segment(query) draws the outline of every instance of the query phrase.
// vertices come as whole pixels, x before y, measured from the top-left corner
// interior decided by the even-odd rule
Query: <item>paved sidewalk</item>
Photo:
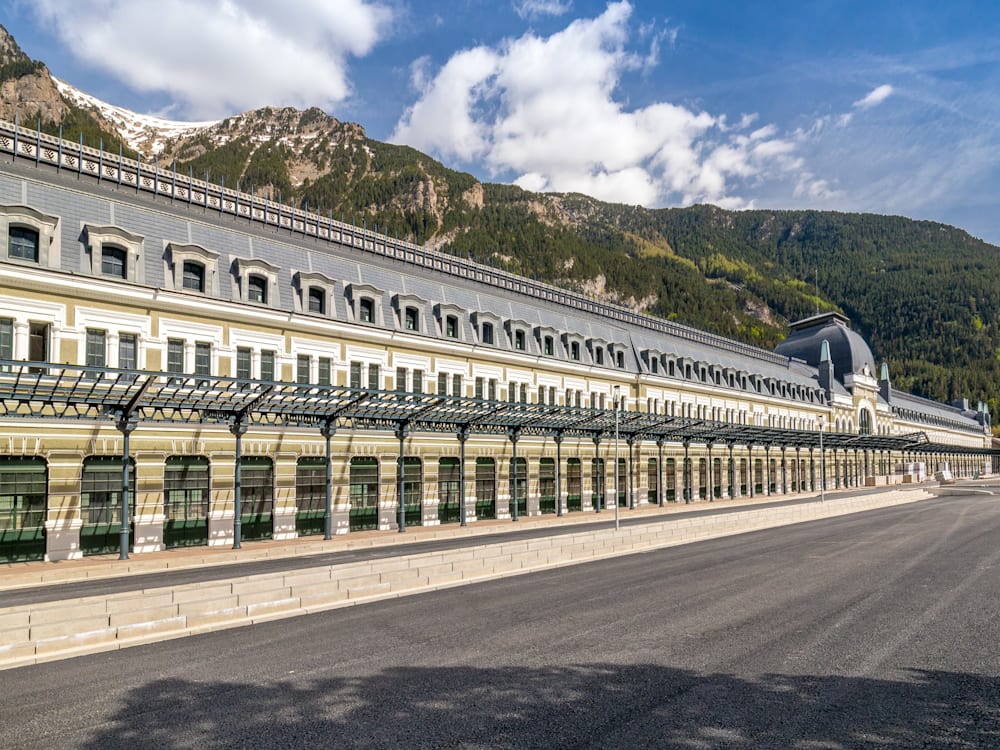
[[[163,574],[196,569],[221,569],[198,578],[206,580],[263,571],[315,566],[343,560],[392,556],[418,551],[455,548],[486,543],[497,539],[532,538],[614,525],[614,508],[595,513],[591,511],[523,517],[518,520],[477,520],[464,527],[457,523],[429,526],[408,526],[404,534],[391,530],[358,531],[334,536],[330,541],[314,535],[286,541],[269,540],[244,542],[242,548],[197,546],[130,555],[128,560],[119,560],[117,553],[55,562],[38,561],[0,565],[0,607],[12,599],[5,593],[12,590],[50,588],[55,584],[152,576],[164,581]],[[643,505],[634,510],[620,509],[620,524],[648,523],[691,514],[710,514],[734,512],[750,507],[768,507],[821,501],[819,493],[807,493],[683,503],[668,503],[663,506]],[[926,484],[827,491],[827,498],[849,497],[889,491],[906,487],[928,487]],[[145,580],[128,586],[134,588],[149,585]]]

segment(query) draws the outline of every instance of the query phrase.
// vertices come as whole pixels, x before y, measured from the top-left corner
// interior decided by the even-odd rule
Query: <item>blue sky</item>
[[[45,61],[56,76],[112,104],[179,120],[207,120],[265,105],[319,106],[340,119],[360,122],[372,138],[407,143],[483,180],[513,182],[533,190],[580,191],[607,200],[658,207],[708,202],[730,208],[811,208],[896,214],[951,223],[1000,244],[1000,4],[981,2],[882,1],[662,2],[587,2],[583,0],[290,0],[0,0],[0,21],[31,57]]]

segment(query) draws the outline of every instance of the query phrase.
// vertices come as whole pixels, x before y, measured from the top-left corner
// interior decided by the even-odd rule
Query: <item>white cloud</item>
[[[284,0],[279,4],[266,0],[220,0],[208,3],[191,0],[35,0],[31,8],[81,61],[120,79],[139,92],[166,92],[178,102],[184,115],[203,120],[265,105],[318,106],[329,109],[349,96],[351,88],[347,73],[347,58],[366,56],[385,35],[393,18],[388,6],[369,0]]]
[[[852,106],[857,109],[868,109],[877,106],[883,102],[894,93],[894,89],[891,85],[883,84],[870,91],[865,97],[854,102]]]
[[[482,46],[456,53],[431,79],[422,63],[414,79],[419,97],[398,122],[391,139],[437,154],[485,164],[494,176],[509,178],[526,189],[565,192],[582,192],[606,200],[652,206],[706,201],[737,208],[749,205],[739,194],[740,190],[770,176],[799,171],[803,162],[795,156],[796,140],[780,137],[776,128],[767,124],[750,131],[758,116],[743,114],[734,126],[726,118],[665,101],[631,109],[618,98],[618,84],[625,73],[644,70],[651,57],[628,46],[633,35],[629,23],[633,7],[627,2],[614,2],[597,18],[576,20],[548,38],[529,33],[493,47]],[[649,40],[652,53],[663,36],[645,28],[638,35]]]
[[[572,6],[571,0],[565,0],[565,2],[558,0],[514,0],[512,4],[517,15],[523,19],[539,17],[544,15],[557,16],[564,14],[570,10]]]

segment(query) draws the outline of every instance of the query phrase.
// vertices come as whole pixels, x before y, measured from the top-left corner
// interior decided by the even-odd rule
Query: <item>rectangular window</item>
[[[407,369],[403,367],[396,367],[395,388],[397,392],[405,392],[407,384]]]
[[[497,395],[498,381],[495,379],[490,379],[489,384],[488,398],[493,401],[497,400]]]
[[[448,378],[447,374],[443,373],[439,373],[438,377],[437,394],[440,395],[447,395]]]
[[[524,351],[526,347],[526,339],[524,331],[520,330],[516,330],[514,333],[514,343],[515,349],[520,351]]]
[[[252,353],[251,349],[243,347],[237,348],[236,367],[236,377],[248,379],[252,377]]]
[[[166,459],[164,467],[163,489],[164,493],[164,514],[167,521],[181,521],[202,520],[207,518],[209,507],[209,462],[207,458],[196,456],[173,456]]]
[[[298,512],[325,510],[326,486],[326,459],[317,457],[304,457],[298,459],[296,467],[296,487],[295,491],[296,507]]]
[[[120,524],[121,519],[122,462],[121,457],[89,456],[84,459],[82,469],[80,491],[81,514],[84,525]],[[136,479],[134,461],[130,458],[130,497],[135,498],[135,483]]]
[[[378,390],[381,389],[380,368],[379,364],[368,364],[368,389]]]
[[[299,384],[307,384],[310,382],[311,358],[309,355],[298,355],[296,361],[296,379]]]
[[[211,375],[211,343],[207,342],[196,342],[195,347],[195,356],[194,371],[196,375]]]
[[[423,371],[419,369],[414,369],[412,376],[412,389],[414,393],[423,393]]]
[[[450,315],[446,317],[446,336],[450,338],[458,338],[458,317]]]
[[[537,403],[541,405],[545,405],[546,397],[546,390],[544,386],[539,386],[537,396]]]
[[[484,398],[484,378],[480,377],[475,377],[475,398],[481,400]]]
[[[106,363],[106,332],[102,330],[92,329],[86,329],[86,363],[88,367],[105,367]],[[97,372],[89,372],[86,376],[97,379],[101,378],[101,373]]]
[[[47,471],[44,459],[7,457],[0,457],[0,532],[42,527],[45,523],[47,495]],[[14,555],[13,548],[9,554]]]
[[[452,380],[452,395],[457,397],[464,395],[463,390],[463,380],[462,375],[458,374],[454,374]]]
[[[579,342],[573,341],[570,345],[570,355],[571,359],[575,361],[579,361],[580,357],[580,346]]]
[[[546,336],[544,339],[544,354],[551,357],[554,353],[554,340],[552,336]]]
[[[14,351],[13,320],[8,318],[0,319],[0,359],[12,360],[14,357]],[[9,371],[9,366],[5,366],[2,371]]]
[[[133,370],[138,368],[137,335],[133,334],[120,334],[119,339],[119,355],[118,368],[125,369]]]
[[[350,379],[349,384],[350,388],[361,389],[361,362],[352,362],[350,365]]]
[[[265,457],[243,457],[241,461],[241,516],[255,515],[262,516],[272,513],[274,477],[272,459]]]
[[[492,323],[482,323],[481,334],[482,343],[492,345],[494,342],[494,328]]]
[[[274,351],[266,350],[261,352],[261,371],[260,376],[262,380],[273,381],[275,378],[275,362],[276,356]]]
[[[331,358],[320,357],[318,360],[317,379],[317,383],[322,386],[328,386],[332,384],[331,375]]]
[[[180,339],[168,339],[167,346],[167,372],[179,374],[184,372],[184,341]]]

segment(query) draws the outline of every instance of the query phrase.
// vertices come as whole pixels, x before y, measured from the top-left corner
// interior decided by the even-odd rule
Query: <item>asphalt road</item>
[[[715,540],[130,649],[0,673],[0,724],[4,748],[634,748],[1000,748],[1000,493],[963,491],[941,499]]]

